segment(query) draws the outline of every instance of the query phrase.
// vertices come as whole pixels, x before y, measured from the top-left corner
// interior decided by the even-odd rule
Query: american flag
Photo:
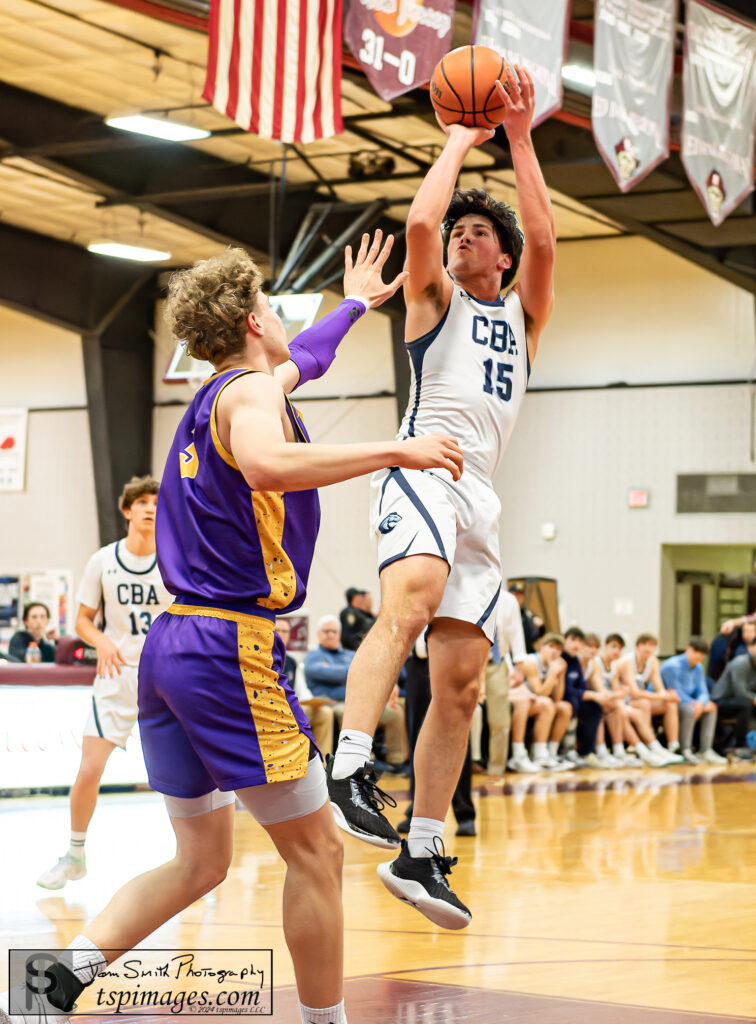
[[[308,142],[343,132],[340,101],[342,44],[342,0],[211,0],[207,75],[203,96],[211,105],[246,130],[265,138],[289,142]]]

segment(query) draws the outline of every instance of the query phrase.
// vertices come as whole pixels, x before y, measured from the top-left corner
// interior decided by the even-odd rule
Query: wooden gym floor
[[[387,855],[346,837],[345,841],[346,1000],[350,1024],[464,1024],[530,1024],[696,1024],[756,1020],[756,765],[743,764],[724,768],[621,772],[580,772],[531,780],[517,776],[477,782],[478,837],[455,839],[452,819],[447,827],[447,852],[461,857],[452,877],[454,886],[473,911],[473,923],[463,932],[443,932],[383,890],[374,869]],[[63,948],[123,882],[173,855],[172,833],[160,797],[152,793],[103,794],[88,839],[89,875],[56,895],[37,888],[34,880],[67,847],[68,815],[66,798],[36,797],[0,800],[3,842],[0,881],[0,937],[4,948]],[[291,966],[280,926],[282,867],[266,836],[244,812],[238,812],[234,863],[224,884],[159,930],[143,945],[173,949],[274,949],[274,1016],[263,1018],[279,1024],[299,1024]],[[405,780],[383,780],[399,801],[394,822],[405,805]],[[158,1024],[167,1017],[121,1014],[121,1021]],[[1,957],[0,984],[5,987],[7,960]]]

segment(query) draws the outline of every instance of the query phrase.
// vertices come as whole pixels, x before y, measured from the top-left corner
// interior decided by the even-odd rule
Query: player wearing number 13
[[[414,754],[416,784],[414,810],[408,841],[394,863],[379,865],[379,875],[389,890],[443,927],[462,928],[472,917],[445,880],[454,862],[442,853],[443,824],[465,755],[470,722],[477,700],[477,679],[488,658],[502,576],[498,540],[500,502],[490,483],[513,429],[541,333],[553,309],[554,216],[530,136],[534,99],[532,79],[523,68],[507,68],[506,89],[496,82],[515,173],[522,231],[512,210],[480,190],[453,190],[468,151],[492,138],[493,130],[445,124],[446,145],[415,196],[407,220],[406,340],[412,370],[409,404],[399,434],[405,438],[440,431],[455,435],[463,451],[465,472],[457,482],[444,469],[410,473],[395,468],[373,476],[373,526],[377,537],[382,599],[379,617],[354,658],[348,678],[342,732],[334,763],[329,768],[331,800],[341,828],[375,845],[398,846],[399,836],[368,798],[362,762],[369,756],[371,736],[400,668],[417,636],[430,624],[428,639],[432,699]]]
[[[95,807],[100,781],[108,759],[116,746],[124,747],[137,719],[137,668],[148,630],[155,618],[171,604],[172,596],[163,585],[156,559],[155,521],[158,481],[150,477],[134,478],[125,485],[120,500],[120,507],[127,524],[127,537],[97,550],[87,563],[77,595],[79,604],[76,625],[77,634],[96,648],[98,659],[90,712],[84,730],[81,765],[71,793],[71,847],[55,866],[41,875],[37,884],[48,889],[60,889],[70,880],[81,878],[86,872],[84,847],[87,829]]]

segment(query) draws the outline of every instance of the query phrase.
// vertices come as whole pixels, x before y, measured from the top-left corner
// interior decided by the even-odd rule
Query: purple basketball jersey
[[[210,605],[248,613],[259,607],[281,614],[298,608],[303,604],[320,518],[317,491],[275,492],[254,491],[247,484],[231,454],[222,445],[217,433],[216,410],[219,395],[230,382],[252,370],[230,370],[214,375],[198,392],[181,420],[169,453],[160,488],[156,521],[157,559],[165,587],[185,604]],[[288,415],[299,441],[309,442],[302,420],[287,399]]]

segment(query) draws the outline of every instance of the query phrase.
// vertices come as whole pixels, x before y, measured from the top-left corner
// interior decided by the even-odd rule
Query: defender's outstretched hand
[[[399,447],[400,457],[397,464],[409,469],[420,469],[443,468],[450,472],[455,481],[460,479],[463,469],[463,456],[462,451],[456,439],[452,437],[438,434],[432,434],[413,438],[400,442]]]
[[[386,283],[382,280],[382,269],[393,247],[394,235],[389,235],[381,249],[382,231],[377,229],[371,245],[369,233],[363,234],[359,251],[356,260],[352,263],[352,246],[345,247],[344,295],[359,295],[368,301],[370,308],[376,308],[388,299],[402,286],[409,275],[405,270],[397,275],[393,281]]]
[[[528,71],[520,65],[514,65],[514,71],[512,65],[506,64],[506,83],[496,80],[495,87],[498,95],[505,107],[504,128],[509,138],[512,133],[529,134],[534,111],[535,99],[533,81]]]

